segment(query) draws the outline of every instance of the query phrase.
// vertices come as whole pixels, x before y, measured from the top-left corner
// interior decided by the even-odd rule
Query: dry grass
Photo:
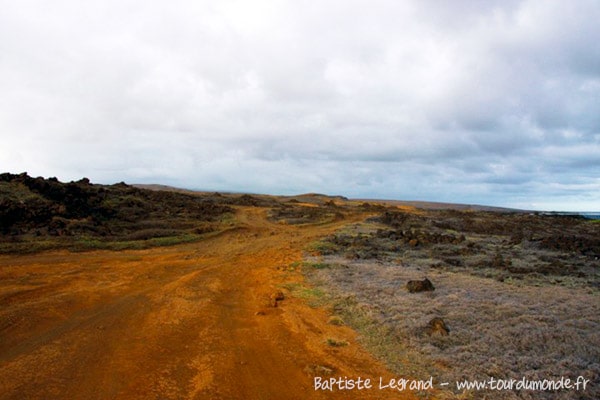
[[[328,321],[328,324],[336,326],[343,326],[345,323],[343,319],[341,317],[337,316],[331,316]]]
[[[362,341],[376,354],[386,360],[397,372],[406,373],[402,361],[408,358],[415,366],[413,373],[431,373],[440,381],[453,382],[465,379],[503,378],[556,379],[564,376],[575,380],[579,374],[592,381],[586,392],[564,392],[556,393],[503,391],[492,393],[494,399],[600,399],[600,294],[593,288],[546,285],[539,287],[520,282],[517,286],[509,281],[501,282],[467,273],[432,269],[421,263],[417,266],[365,261],[350,261],[331,256],[323,260],[334,267],[308,270],[309,280],[332,293],[334,300],[334,311],[362,333]],[[445,320],[451,331],[449,336],[427,336],[422,329],[434,317],[440,317]],[[408,280],[421,279],[427,276],[437,288],[434,292],[411,294],[403,287]],[[490,393],[473,393],[474,398],[486,398]]]

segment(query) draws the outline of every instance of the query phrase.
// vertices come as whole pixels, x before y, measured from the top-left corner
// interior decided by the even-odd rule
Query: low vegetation
[[[413,213],[387,210],[376,217],[331,236],[313,246],[312,250],[323,255],[338,255],[350,260],[372,260],[410,264],[418,267],[461,272],[502,281],[509,280],[531,284],[556,284],[600,287],[600,227],[594,221],[572,216],[548,216],[522,213],[466,212],[448,210]]]
[[[54,178],[34,178],[24,174],[17,175],[5,173],[0,175],[0,252],[31,252],[56,248],[67,248],[75,250],[137,248],[166,245],[196,240],[200,237],[215,230],[234,209],[209,195],[196,195],[166,191],[155,191],[137,188],[123,183],[112,185],[93,185],[85,178],[76,182],[63,183]]]
[[[420,378],[432,377],[441,382],[454,382],[466,379],[551,379],[583,377],[597,383],[600,378],[600,296],[600,232],[597,223],[579,218],[506,213],[439,211],[401,212],[388,209],[369,220],[349,227],[307,248],[310,253],[302,269],[309,283],[325,292],[332,314],[357,330],[364,345],[399,374]],[[450,397],[467,395],[472,398],[523,399],[595,399],[600,397],[599,388],[595,385],[584,392],[534,392],[520,391],[448,393]],[[434,290],[411,293],[406,283],[426,279],[432,282]],[[449,331],[448,335],[432,333],[431,322],[442,319]]]
[[[309,225],[327,223],[343,218],[347,207],[335,203],[346,200],[344,198],[310,194],[290,198],[261,195],[210,193],[193,192],[154,185],[129,185],[122,183],[111,185],[92,184],[88,179],[63,183],[54,178],[31,177],[25,173],[19,174],[2,173],[0,177],[0,252],[7,253],[37,252],[50,249],[65,248],[73,250],[110,249],[116,250],[166,245],[198,240],[206,235],[224,228],[231,219],[236,207],[259,207],[268,209],[269,219],[274,222],[295,225]]]
[[[316,206],[313,204],[302,204],[295,202],[289,203],[282,203],[273,208],[269,212],[269,219],[272,221],[294,225],[322,223],[326,223],[341,219],[344,217],[343,213],[341,208],[332,201],[323,206]]]
[[[327,338],[326,342],[328,346],[335,347],[344,347],[349,345],[349,343],[345,340],[341,340],[334,338]]]

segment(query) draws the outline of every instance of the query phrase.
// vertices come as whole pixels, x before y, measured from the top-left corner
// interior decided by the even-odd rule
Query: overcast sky
[[[98,183],[159,183],[195,189],[281,194],[317,192],[358,197],[472,203],[545,210],[600,210],[600,2],[596,0],[468,1],[322,1],[176,0],[164,1],[0,0],[0,170],[74,181],[85,176]]]

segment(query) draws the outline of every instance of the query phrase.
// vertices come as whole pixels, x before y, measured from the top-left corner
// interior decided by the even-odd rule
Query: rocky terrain
[[[600,375],[600,226],[598,222],[573,216],[557,216],[516,213],[445,210],[394,210],[389,209],[328,236],[315,246],[315,254],[307,259],[306,277],[311,283],[329,296],[326,302],[335,316],[358,329],[366,346],[400,374],[431,376],[452,383],[466,379],[551,379],[584,377],[592,382],[599,382]],[[594,399],[600,396],[599,386],[595,384],[583,392],[484,391],[471,393],[472,398],[525,399]]]
[[[363,223],[324,239],[322,251],[323,255],[338,254],[348,259],[409,262],[414,265],[442,270],[461,271],[475,275],[500,280],[511,279],[515,280],[563,282],[599,288],[598,274],[600,251],[600,226],[598,222],[575,216],[550,216],[531,213],[467,212],[448,210],[409,212],[387,210]]]
[[[86,177],[76,182],[63,183],[54,178],[33,178],[24,173],[16,175],[5,173],[0,175],[0,250],[20,252],[62,247],[79,248],[107,247],[109,243],[125,242],[141,244],[143,240],[162,238],[167,243],[194,239],[199,235],[213,230],[214,224],[233,210],[227,204],[217,201],[212,196],[198,196],[167,191],[154,191],[139,189],[124,183],[109,185],[91,184]]]

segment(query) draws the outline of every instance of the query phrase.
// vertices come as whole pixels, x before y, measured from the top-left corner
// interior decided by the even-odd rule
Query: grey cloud
[[[75,179],[83,175],[106,182],[123,180],[168,183],[189,187],[272,192],[317,191],[367,197],[404,198],[534,207],[587,208],[600,198],[597,176],[600,135],[600,49],[596,43],[600,35],[600,7],[595,1],[579,0],[573,2],[529,0],[478,2],[395,1],[251,2],[219,1],[200,2],[112,1],[90,4],[66,0],[50,3],[33,0],[3,3],[0,18],[0,162],[10,170]]]

